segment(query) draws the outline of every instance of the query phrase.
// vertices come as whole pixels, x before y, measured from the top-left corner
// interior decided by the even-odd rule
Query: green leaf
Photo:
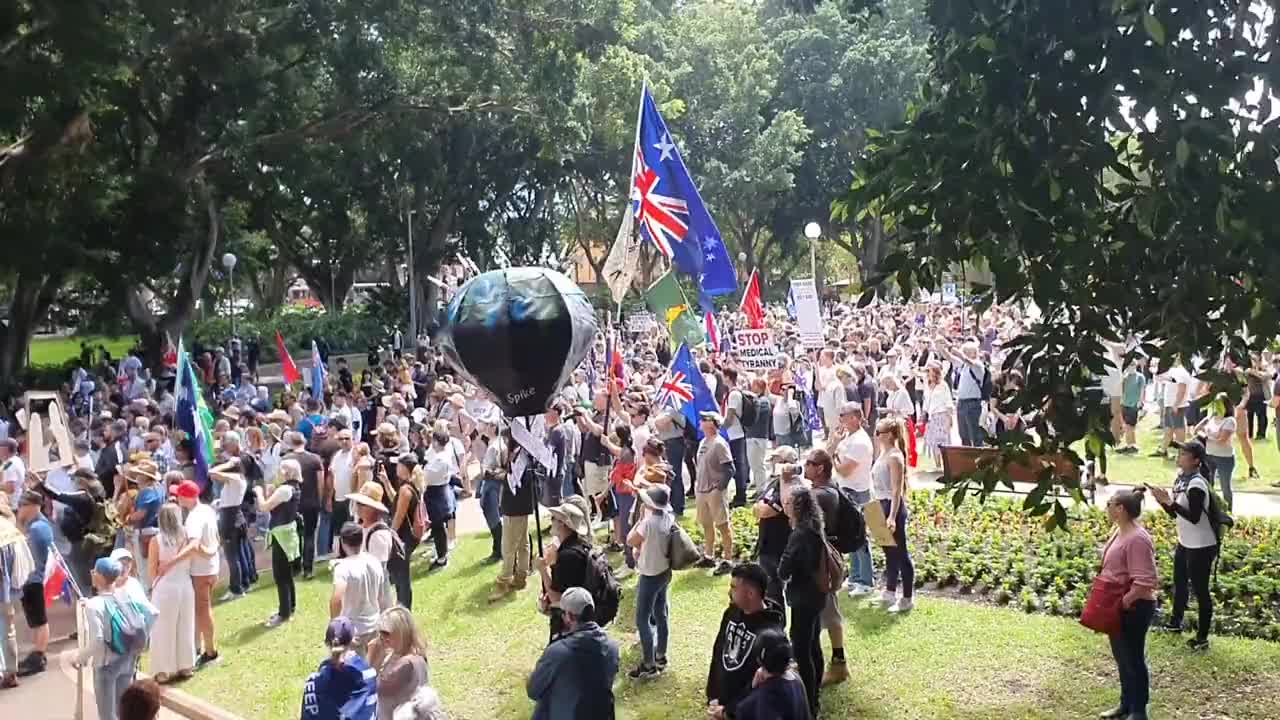
[[[1143,15],[1143,26],[1149,36],[1157,45],[1165,46],[1165,30],[1163,24],[1152,12],[1148,12]]]
[[[975,45],[980,48],[990,53],[995,52],[996,44],[993,38],[985,34],[980,34],[975,39]]]
[[[1056,179],[1050,178],[1049,185],[1049,194],[1051,202],[1057,202],[1060,198],[1062,193],[1061,188]]]
[[[1177,142],[1175,148],[1175,155],[1177,166],[1181,168],[1185,167],[1189,159],[1190,151],[1189,145],[1185,138],[1180,138]]]

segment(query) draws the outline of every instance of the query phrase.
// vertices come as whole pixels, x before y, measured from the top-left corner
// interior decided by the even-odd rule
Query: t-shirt
[[[704,438],[698,448],[696,465],[697,469],[695,487],[696,493],[707,493],[727,488],[730,476],[728,463],[732,463],[732,457],[728,444],[718,433]]]
[[[198,552],[191,554],[190,574],[195,577],[216,576],[220,572],[219,545],[219,536],[217,526],[217,517],[212,507],[203,503],[198,503],[187,516],[184,526],[188,540],[195,540],[202,548],[213,551],[213,555],[209,558]]]
[[[1122,386],[1122,407],[1136,408],[1141,406],[1147,382],[1146,377],[1141,373],[1135,370],[1132,370],[1124,376]]]
[[[1181,366],[1175,366],[1169,370],[1167,375],[1168,383],[1165,390],[1163,401],[1163,407],[1178,409],[1186,407],[1192,398],[1192,379],[1189,372]]]
[[[157,528],[158,513],[164,501],[162,490],[155,485],[140,489],[134,503],[134,511],[146,513],[137,527],[141,528]]]
[[[244,500],[248,483],[247,479],[242,472],[237,474],[233,474],[222,484],[219,507],[224,510],[232,508],[239,507]]]
[[[637,426],[631,427],[632,435],[632,446],[637,458],[642,456],[646,445],[653,434],[647,423]]]
[[[17,455],[13,455],[0,466],[0,491],[6,492],[15,497],[22,491],[27,472],[23,460]],[[16,502],[11,504],[16,506]]]
[[[297,461],[301,469],[301,488],[300,507],[307,510],[316,509],[321,506],[320,490],[324,469],[323,460],[315,453],[305,451],[288,453],[282,459],[292,459]]]
[[[50,549],[53,544],[53,538],[52,527],[43,514],[38,514],[29,526],[26,532],[27,540],[33,563],[33,569],[26,581],[27,584],[44,582],[44,572]]]
[[[556,563],[551,568],[552,589],[562,593],[570,587],[586,587],[589,562],[589,546],[579,538],[575,536],[565,543],[561,545],[557,553]]]
[[[424,470],[427,486],[439,486],[448,485],[452,477],[459,475],[459,469],[455,457],[454,449],[449,446],[439,449],[433,446],[424,453]]]
[[[656,514],[650,512],[638,527],[638,531],[644,536],[644,542],[636,559],[636,570],[640,575],[649,576],[660,575],[670,570],[670,561],[668,553],[669,538],[673,524],[673,517],[670,513]]]
[[[338,560],[334,567],[333,574],[335,588],[339,582],[345,583],[342,599],[341,614],[352,621],[357,635],[368,633],[376,629],[377,620],[382,610],[392,606],[390,588],[382,562],[368,552],[363,552]]]
[[[871,467],[874,453],[871,439],[864,429],[860,428],[856,433],[852,433],[842,440],[837,448],[838,457],[836,461],[837,469],[844,460],[851,459],[857,461],[857,466],[851,476],[845,477],[837,471],[836,476],[840,485],[857,491],[867,492],[871,491]]]
[[[1223,418],[1213,417],[1208,420],[1205,427],[1207,434],[1205,446],[1206,452],[1210,456],[1227,458],[1234,457],[1233,442],[1233,436],[1237,429],[1237,423],[1234,417],[1228,416]],[[1225,441],[1217,441],[1217,435],[1222,432],[1230,433]]]
[[[729,393],[726,405],[726,418],[724,427],[728,440],[732,441],[744,438],[745,432],[741,423],[741,418],[743,411],[744,396],[740,390],[734,389]],[[728,415],[730,410],[734,411],[734,417],[729,420]]]

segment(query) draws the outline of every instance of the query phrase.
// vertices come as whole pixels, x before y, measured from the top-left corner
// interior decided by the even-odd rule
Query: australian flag
[[[694,278],[703,297],[733,293],[738,289],[736,272],[717,227],[706,208],[647,86],[642,93],[631,196],[632,208],[642,237],[651,242],[680,271]]]
[[[682,343],[676,352],[668,371],[658,388],[657,405],[662,408],[674,408],[680,411],[695,428],[699,428],[699,412],[719,412],[714,397],[697,366],[687,345]],[[697,435],[700,439],[703,433],[698,429]]]

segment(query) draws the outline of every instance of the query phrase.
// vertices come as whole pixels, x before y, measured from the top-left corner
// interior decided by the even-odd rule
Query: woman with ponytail
[[[893,533],[895,545],[882,547],[886,555],[885,587],[881,602],[893,613],[907,612],[913,608],[914,568],[908,547],[906,532],[908,517],[906,502],[906,444],[901,421],[895,418],[885,418],[876,425],[877,458],[871,470],[873,499],[879,502],[884,512],[889,530]],[[903,587],[901,599],[897,595],[899,581]]]

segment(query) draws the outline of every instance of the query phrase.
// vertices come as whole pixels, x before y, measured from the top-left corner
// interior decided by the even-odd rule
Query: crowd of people
[[[881,305],[872,312],[829,306],[823,347],[804,348],[797,326],[779,307],[767,316],[780,350],[778,367],[749,373],[731,349],[695,354],[717,406],[692,420],[663,391],[672,352],[662,331],[604,341],[526,431],[548,454],[529,453],[494,403],[424,347],[414,356],[386,356],[356,375],[343,357],[331,359],[326,387],[270,393],[234,347],[197,358],[214,422],[210,457],[177,426],[173,381],[130,356],[109,371],[78,370],[66,390],[73,455],[36,474],[22,464],[26,407],[12,407],[0,430],[0,684],[46,670],[49,636],[44,587],[48,554],[57,553],[87,604],[79,662],[93,668],[100,719],[113,720],[134,677],[141,647],[114,629],[125,614],[149,648],[151,673],[160,685],[180,681],[220,660],[213,596],[222,573],[228,582],[219,602],[235,602],[259,581],[259,562],[268,562],[279,602],[266,627],[288,623],[298,610],[300,584],[314,580],[318,563],[332,563],[326,659],[306,682],[303,717],[332,717],[333,707],[364,707],[377,718],[443,718],[413,611],[412,564],[445,572],[456,544],[458,504],[475,495],[490,535],[495,601],[524,590],[534,574],[550,643],[527,681],[536,719],[612,717],[619,648],[606,629],[617,613],[617,583],[634,574],[641,659],[626,675],[632,682],[656,678],[668,668],[674,537],[688,509],[705,538],[695,565],[729,578],[730,598],[712,652],[706,690],[710,718],[816,718],[823,688],[848,679],[839,594],[871,599],[892,614],[913,610],[915,585],[906,497],[922,455],[938,469],[947,444],[981,445],[993,435],[1031,422],[1003,403],[1021,376],[1003,370],[1004,346],[1030,322],[1017,309],[996,307],[978,319],[961,307],[927,305]],[[1231,506],[1235,438],[1253,475],[1253,441],[1264,439],[1277,381],[1265,356],[1244,372],[1245,401],[1195,403],[1208,389],[1182,364],[1160,374],[1109,346],[1117,367],[1099,380],[1123,453],[1136,451],[1135,428],[1149,406],[1159,407],[1164,451],[1177,449],[1178,478],[1170,492],[1152,489],[1152,497],[1178,520],[1174,606],[1164,624],[1179,628],[1193,589],[1200,614],[1193,649],[1205,648],[1213,610],[1207,578],[1218,544],[1212,488]],[[1104,553],[1102,573],[1126,585],[1124,633],[1111,639],[1124,691],[1116,716],[1142,720],[1149,692],[1144,650],[1155,607],[1155,564],[1140,518],[1142,493],[1125,493],[1108,505],[1118,531]],[[759,524],[759,542],[747,559],[735,547],[731,514],[748,506]],[[32,632],[31,653],[17,661],[12,610],[18,603]],[[539,506],[551,517],[546,545],[533,532]],[[888,540],[867,541],[868,515],[879,517]],[[884,571],[877,579],[871,546],[882,552]],[[742,318],[726,313],[721,324],[731,334]],[[1105,481],[1105,462],[1092,478]]]

